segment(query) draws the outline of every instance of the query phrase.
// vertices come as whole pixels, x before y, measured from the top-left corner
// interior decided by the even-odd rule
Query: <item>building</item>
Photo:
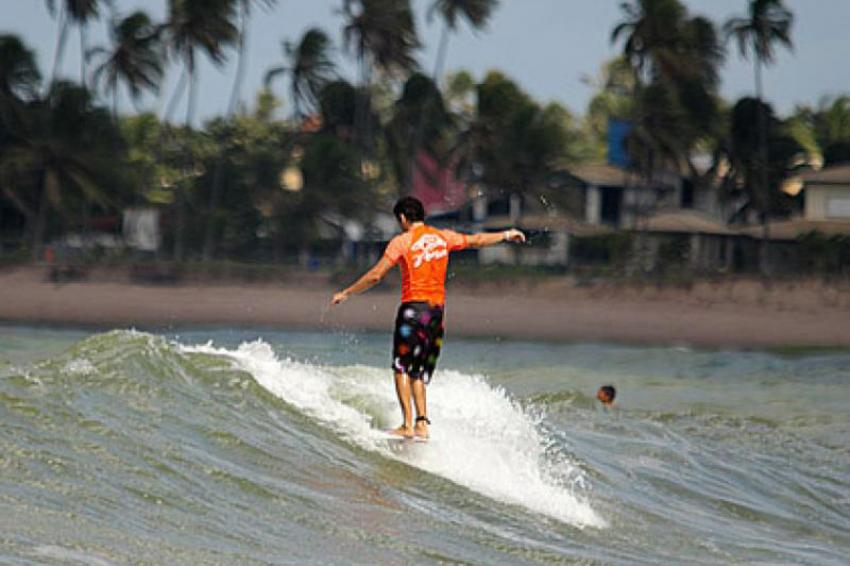
[[[649,183],[636,174],[616,165],[599,163],[579,165],[569,168],[565,173],[571,177],[571,185],[580,189],[583,204],[582,217],[584,222],[594,225],[603,224],[614,228],[627,229],[636,228],[643,219],[659,208],[666,208],[680,206],[682,198],[683,183],[680,175],[668,173],[657,173]]]
[[[735,245],[740,236],[724,223],[702,211],[681,208],[659,211],[648,218],[640,231],[645,237],[640,250],[642,266],[645,271],[667,271],[671,269],[705,273],[729,270],[733,266]]]
[[[800,178],[802,185],[803,207],[801,215],[794,216],[788,219],[769,222],[766,227],[766,233],[769,240],[784,241],[793,241],[807,234],[816,232],[825,236],[837,236],[850,235],[850,164],[840,164],[804,174]],[[757,225],[742,229],[740,233],[761,239],[764,231],[762,226]]]
[[[843,164],[826,168],[803,176],[804,203],[804,211],[803,216],[805,220],[816,222],[850,222],[850,164]]]

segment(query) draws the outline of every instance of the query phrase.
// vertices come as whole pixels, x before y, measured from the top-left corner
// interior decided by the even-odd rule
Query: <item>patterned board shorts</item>
[[[412,379],[423,379],[427,384],[433,374],[443,341],[444,330],[443,321],[443,305],[431,305],[426,302],[407,302],[400,304],[396,318],[393,345],[393,358],[392,369],[397,372],[407,373]]]

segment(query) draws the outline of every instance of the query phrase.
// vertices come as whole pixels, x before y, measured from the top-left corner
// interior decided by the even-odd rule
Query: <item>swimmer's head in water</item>
[[[601,402],[606,405],[611,405],[616,397],[616,390],[613,386],[609,385],[604,385],[598,390],[597,395],[597,399]]]

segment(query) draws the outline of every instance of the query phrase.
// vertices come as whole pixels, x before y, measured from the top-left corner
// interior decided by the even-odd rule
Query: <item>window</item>
[[[827,200],[826,213],[827,218],[850,218],[850,198],[830,198]]]

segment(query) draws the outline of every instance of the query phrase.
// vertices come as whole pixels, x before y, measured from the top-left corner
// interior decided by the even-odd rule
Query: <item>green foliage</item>
[[[320,111],[325,129],[334,131],[337,135],[344,136],[349,135],[354,126],[357,101],[357,92],[351,84],[341,79],[328,84],[321,92],[319,96]]]
[[[589,237],[575,238],[572,243],[572,256],[581,264],[605,264],[625,268],[625,264],[631,254],[634,243],[632,234],[625,232],[616,232],[609,234]]]
[[[0,104],[9,105],[13,100],[17,101],[34,97],[37,91],[41,78],[40,72],[37,67],[34,52],[25,46],[17,36],[11,35],[0,35]]]
[[[790,206],[790,198],[779,189],[790,173],[795,159],[804,149],[775,116],[771,107],[752,98],[744,98],[739,101],[732,110],[729,138],[725,145],[730,167],[726,177],[748,196],[749,207],[765,215],[787,212]],[[752,125],[758,123],[759,114],[764,115],[767,147],[769,160],[767,164],[767,184],[760,182],[762,154],[759,130]]]
[[[69,83],[54,83],[47,97],[28,102],[15,121],[3,120],[3,129],[8,133],[0,148],[0,187],[7,198],[26,219],[31,248],[36,253],[50,227],[49,219],[55,219],[54,225],[62,224],[70,228],[81,228],[82,221],[93,206],[103,212],[119,209],[128,197],[128,182],[122,174],[126,153],[125,141],[106,111],[94,105],[87,90]]]
[[[59,0],[62,4],[69,18],[78,24],[84,24],[91,19],[97,19],[100,14],[100,0]],[[49,0],[48,4],[51,10],[54,11],[55,0]]]
[[[404,75],[415,69],[417,65],[413,52],[420,47],[410,0],[343,0],[344,12],[347,22],[343,30],[343,38],[345,46],[352,51],[364,67],[364,72],[369,73],[368,68],[373,67],[390,76]]]
[[[567,114],[563,108],[552,104],[543,109],[514,82],[499,72],[492,71],[477,88],[477,100],[476,115],[468,130],[461,136],[460,153],[460,171],[467,172],[480,171],[480,179],[485,185],[500,191],[521,193],[531,191],[544,185],[554,170],[568,158],[570,137]]]
[[[123,82],[127,87],[134,101],[139,99],[144,90],[157,93],[164,73],[164,53],[160,35],[147,14],[138,10],[115,24],[111,32],[113,46],[111,50],[104,48],[94,48],[85,57],[95,57],[103,59],[93,75],[95,84],[104,84],[117,101],[118,82]],[[115,101],[114,109],[118,106]]]
[[[648,178],[664,167],[676,169],[685,163],[690,164],[695,149],[709,139],[716,136],[719,111],[718,96],[718,69],[724,58],[724,53],[713,23],[702,17],[691,17],[680,0],[636,0],[621,4],[626,18],[612,31],[612,42],[623,41],[623,56],[632,68],[636,80],[633,84],[633,105],[630,109],[634,130],[628,144],[630,152],[639,170]],[[604,109],[603,99],[596,103]]]
[[[300,119],[305,113],[315,109],[318,102],[318,96],[326,84],[332,81],[336,74],[335,67],[330,55],[332,44],[329,38],[322,29],[312,28],[305,32],[298,44],[294,47],[289,41],[283,42],[283,50],[287,60],[284,65],[271,68],[266,72],[265,83],[267,87],[276,76],[287,73],[290,75],[290,92],[294,105],[295,116]]]
[[[459,19],[464,18],[469,25],[475,29],[479,29],[485,26],[495,9],[499,5],[499,0],[434,0],[429,10],[429,17],[432,17],[435,13],[439,13],[449,29],[456,29]]]
[[[680,269],[688,260],[691,250],[690,234],[672,234],[661,237],[657,252],[657,267],[663,273],[668,273]]]
[[[810,163],[822,163],[826,165],[850,162],[850,96],[845,95],[834,97],[823,97],[815,108],[807,106],[798,107],[789,122],[791,133],[798,142],[805,147]]]
[[[386,125],[386,136],[390,158],[393,164],[398,179],[403,180],[404,186],[410,186],[413,169],[420,152],[424,151],[441,161],[446,162],[450,157],[448,138],[455,125],[454,119],[445,106],[442,95],[437,86],[430,78],[420,73],[413,73],[405,83],[401,95],[393,106],[392,117]]]
[[[793,22],[793,14],[783,4],[782,0],[750,0],[748,16],[730,19],[725,25],[724,29],[728,37],[734,39],[738,45],[741,55],[746,59],[752,51],[759,63],[766,64],[772,63],[774,56],[774,45],[778,43],[790,48],[792,44],[790,33]]]
[[[831,275],[850,275],[850,237],[843,235],[828,236],[816,231],[802,235],[797,239],[800,244],[800,255],[803,268],[817,273]]]
[[[596,92],[588,105],[586,117],[590,131],[604,147],[609,119],[627,120],[631,119],[633,114],[633,101],[632,94],[635,88],[635,77],[625,57],[619,57],[604,63],[598,78],[585,78],[584,82],[590,86],[596,88]]]
[[[474,77],[467,70],[462,70],[448,74],[445,80],[445,85],[443,93],[444,99],[446,104],[452,112],[460,118],[469,121],[474,111],[474,96],[476,85]]]
[[[195,67],[196,50],[202,50],[217,65],[221,65],[226,59],[224,48],[234,44],[238,37],[238,31],[234,24],[236,5],[232,0],[168,0],[168,22],[166,26],[169,44],[177,56],[183,59],[191,73]]]
[[[128,203],[158,206],[164,213],[168,239],[186,238],[187,257],[216,249],[225,257],[259,257],[283,250],[339,246],[332,232],[347,218],[368,222],[409,185],[416,157],[425,150],[443,164],[457,164],[460,176],[500,193],[522,193],[528,198],[542,198],[554,173],[578,161],[603,159],[609,118],[629,120],[636,126],[629,146],[639,168],[648,175],[659,168],[692,167],[696,152],[712,152],[730,163],[725,186],[750,198],[750,207],[767,215],[787,211],[788,201],[777,189],[802,150],[810,157],[835,162],[850,160],[850,96],[823,100],[817,108],[802,108],[785,124],[768,107],[746,98],[727,112],[718,94],[719,72],[725,56],[713,22],[690,14],[681,0],[632,0],[622,3],[624,18],[611,37],[622,44],[622,56],[608,63],[592,85],[595,91],[583,121],[558,103],[539,103],[508,77],[494,70],[479,82],[467,72],[450,73],[441,92],[438,82],[449,35],[463,23],[482,30],[500,3],[496,0],[432,0],[429,13],[445,23],[434,78],[416,72],[419,43],[411,0],[342,0],[343,44],[360,64],[357,87],[337,77],[330,38],[321,28],[308,29],[296,44],[284,43],[284,61],[267,76],[287,75],[294,121],[275,121],[276,100],[269,90],[261,93],[254,113],[231,111],[196,130],[191,128],[197,53],[204,53],[218,66],[241,44],[241,30],[253,5],[271,6],[275,0],[168,0],[167,21],[161,25],[139,11],[113,23],[111,46],[87,53],[98,58],[94,83],[116,101],[120,84],[125,84],[134,101],[157,89],[169,63],[163,51],[184,65],[191,82],[186,127],[176,128],[147,113],[112,121],[85,88],[58,83],[46,95],[39,92],[40,74],[31,51],[14,36],[0,35],[0,213],[14,207],[32,239],[81,226],[90,212],[116,214]],[[791,15],[780,0],[751,0],[749,16],[728,22],[726,30],[745,54],[755,53],[758,66],[772,61],[776,44],[790,46]],[[578,255],[624,267],[633,244],[626,234],[576,240]],[[62,10],[56,57],[60,59],[66,28],[99,19],[106,3],[95,0],[47,0]],[[809,238],[812,257],[826,258],[839,244]],[[672,262],[683,252],[674,241],[658,252]],[[758,123],[763,119],[768,151],[761,155]],[[759,183],[763,158],[770,183]],[[286,182],[287,176],[303,179],[303,186]],[[303,118],[320,113],[320,121]]]

